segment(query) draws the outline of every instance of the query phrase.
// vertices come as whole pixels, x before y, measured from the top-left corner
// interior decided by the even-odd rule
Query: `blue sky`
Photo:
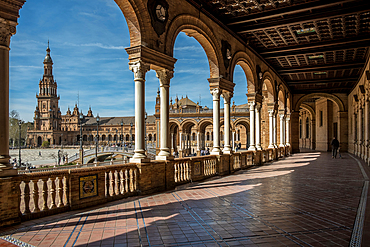
[[[126,22],[122,13],[113,0],[92,0],[88,1],[76,0],[39,0],[26,2],[20,12],[16,34],[12,37],[10,55],[10,110],[17,110],[21,118],[26,121],[32,121],[37,101],[38,84],[43,74],[43,61],[46,53],[47,41],[50,40],[51,56],[54,63],[53,70],[54,78],[57,82],[60,99],[59,104],[62,114],[66,113],[68,107],[73,108],[79,97],[80,107],[85,115],[90,105],[95,115],[106,116],[134,116],[134,89],[133,74],[128,67],[128,56],[124,48],[129,47],[129,34]],[[171,81],[170,96],[174,99],[177,94],[179,98],[186,95],[196,103],[201,97],[201,104],[212,108],[212,100],[207,79],[210,75],[208,62],[204,50],[194,38],[187,37],[184,33],[180,33],[176,41],[174,56],[178,60],[175,66],[174,77]],[[148,114],[153,114],[156,94],[159,84],[154,71],[149,71],[146,76],[146,107]],[[234,98],[236,104],[246,104],[246,81],[244,73],[238,65],[233,76],[236,84]]]

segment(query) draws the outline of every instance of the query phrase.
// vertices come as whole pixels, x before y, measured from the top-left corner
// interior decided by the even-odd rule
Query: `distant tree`
[[[14,148],[15,144],[19,146],[19,123],[20,119],[19,114],[16,110],[12,110],[9,114],[9,141],[10,145]],[[22,142],[21,140],[21,145],[23,145],[26,143],[27,135],[27,130],[28,128],[32,128],[33,124],[30,122],[26,122],[28,123],[23,122],[21,128],[21,136]]]
[[[50,143],[47,141],[43,141],[42,146],[43,147],[49,147]]]

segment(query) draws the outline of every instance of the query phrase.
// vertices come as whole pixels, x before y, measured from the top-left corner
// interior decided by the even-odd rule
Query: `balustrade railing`
[[[229,156],[225,155],[217,156],[212,155],[177,159],[173,161],[158,161],[146,164],[124,164],[124,160],[105,162],[99,162],[91,167],[84,167],[72,170],[71,167],[50,171],[45,170],[41,172],[34,170],[30,173],[19,174],[8,181],[20,189],[17,191],[18,201],[17,199],[20,220],[28,220],[72,210],[100,204],[105,202],[135,195],[139,193],[146,194],[173,188],[177,185],[200,180],[216,175],[225,175],[250,166],[262,164],[274,159],[274,152],[278,152],[279,156],[290,153],[290,146],[273,149],[258,151],[242,151]]]
[[[65,211],[69,205],[68,196],[69,187],[68,186],[68,171],[61,171],[57,173],[51,172],[27,174],[24,174],[19,177],[20,181],[20,212],[23,219],[30,219],[32,214],[36,215],[36,218],[42,216]]]
[[[174,177],[175,183],[177,183],[189,181],[191,180],[191,167],[189,166],[190,160],[179,160],[174,163]]]

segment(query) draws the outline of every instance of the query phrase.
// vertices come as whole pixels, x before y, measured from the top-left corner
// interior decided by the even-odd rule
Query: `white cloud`
[[[80,47],[96,47],[104,49],[113,50],[123,50],[126,48],[123,46],[114,46],[106,45],[99,43],[91,43],[81,44],[77,44],[66,42],[63,44],[66,45]]]

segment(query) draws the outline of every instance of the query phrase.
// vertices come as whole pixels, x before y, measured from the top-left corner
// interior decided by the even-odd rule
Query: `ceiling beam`
[[[269,59],[274,58],[285,56],[290,56],[311,53],[315,53],[332,51],[350,49],[354,49],[362,47],[368,47],[370,43],[370,37],[357,37],[357,39],[352,37],[351,39],[331,40],[326,42],[322,42],[307,44],[296,46],[290,48],[276,49],[268,51],[261,51],[260,53],[265,59]]]
[[[360,63],[356,63],[348,64],[350,63],[340,64],[334,64],[319,66],[300,67],[294,68],[289,68],[281,70],[277,70],[278,73],[282,75],[285,75],[293,73],[303,73],[319,71],[330,70],[341,70],[358,68],[362,68],[364,65],[364,63],[362,62]]]
[[[324,84],[336,82],[357,82],[358,78],[359,77],[348,77],[346,78],[334,78],[324,79],[312,80],[294,81],[287,81],[287,84],[290,86],[298,85],[315,84]]]
[[[249,23],[245,25],[240,25],[228,26],[239,34],[247,33],[259,30],[260,31],[267,29],[272,29],[282,27],[297,25],[305,23],[317,21],[326,20],[330,18],[341,18],[341,17],[368,11],[370,10],[370,1],[362,2],[360,4],[353,4],[346,7],[331,9],[313,13],[303,14],[294,17],[281,19],[273,19],[269,21],[261,23]]]
[[[300,93],[306,94],[320,92],[329,92],[327,91],[338,93],[344,91],[342,92],[347,92],[353,88],[353,85],[349,85],[351,86],[343,87],[338,87],[332,88],[334,87],[322,88],[309,88],[299,89],[291,88],[293,93],[296,94],[302,94]]]
[[[250,14],[246,17],[244,16],[235,18],[230,22],[226,24],[230,26],[241,24],[249,22],[255,22],[261,20],[278,17],[285,15],[294,14],[300,12],[309,11],[321,8],[329,7],[341,4],[352,2],[357,0],[344,0],[340,1],[332,0],[326,0],[324,4],[323,1],[316,0],[308,3],[298,4],[291,5],[286,7],[279,7],[275,9],[269,11],[265,11],[254,14]]]

